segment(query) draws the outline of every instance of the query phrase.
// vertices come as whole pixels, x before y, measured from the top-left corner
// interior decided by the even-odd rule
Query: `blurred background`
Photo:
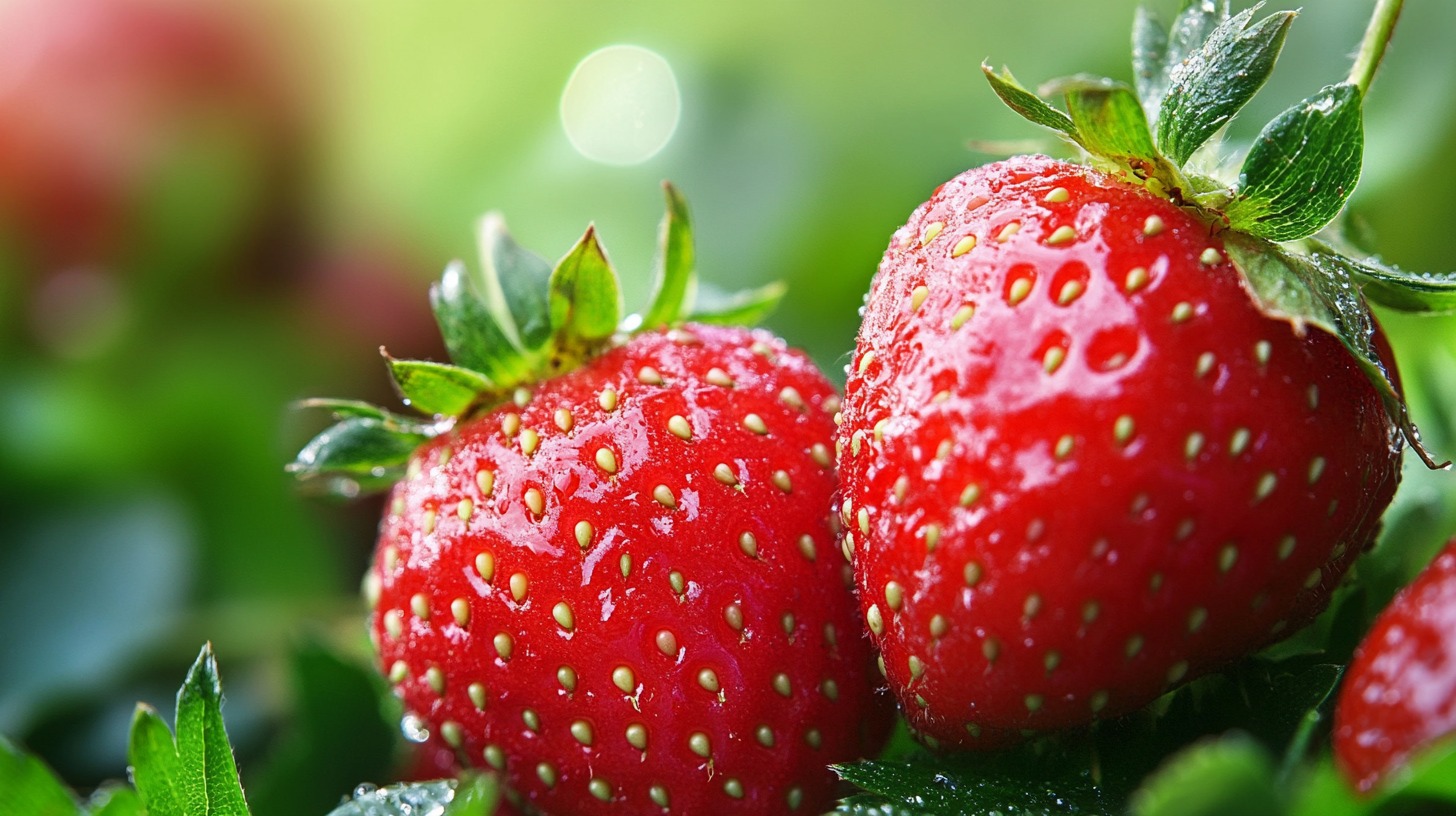
[[[442,359],[424,293],[449,259],[473,256],[473,220],[498,208],[524,246],[556,259],[593,220],[624,279],[629,308],[646,299],[663,179],[675,181],[692,203],[704,280],[731,289],[782,278],[792,293],[768,324],[839,377],[857,325],[856,309],[891,232],[946,177],[994,158],[985,142],[1012,142],[1015,150],[1057,148],[997,102],[977,70],[982,60],[1009,64],[1027,85],[1083,70],[1130,80],[1127,40],[1136,0],[815,3],[558,0],[551,2],[0,0],[0,732],[39,753],[81,792],[124,775],[126,727],[138,699],[165,711],[201,642],[214,642],[226,681],[228,722],[257,814],[324,812],[357,783],[430,773],[430,758],[403,752],[390,709],[369,672],[358,584],[373,542],[377,502],[336,503],[300,496],[282,467],[326,419],[289,409],[291,401],[316,394],[394,402],[377,352]],[[1456,3],[1410,0],[1367,106],[1366,173],[1351,205],[1370,250],[1413,270],[1456,270],[1456,48]],[[1230,132],[1245,140],[1279,110],[1345,75],[1372,2],[1331,0],[1304,8],[1273,79]],[[1418,422],[1438,454],[1456,455],[1456,319],[1386,316]],[[1456,478],[1410,466],[1371,581],[1391,593],[1456,527]],[[1154,0],[1167,18],[1178,0]]]

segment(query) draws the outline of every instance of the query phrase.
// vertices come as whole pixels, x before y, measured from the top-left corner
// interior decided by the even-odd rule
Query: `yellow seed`
[[[648,743],[648,733],[645,726],[638,723],[634,723],[626,727],[625,735],[628,743],[639,750],[646,750]]]
[[[508,582],[513,599],[518,603],[523,601],[526,597],[529,591],[529,580],[525,573],[518,572],[511,575]]]
[[[544,513],[544,495],[538,488],[530,488],[525,491],[524,498],[526,505],[532,514],[539,517]]]
[[[716,674],[712,669],[704,668],[698,673],[697,680],[700,686],[708,692],[716,694],[722,689],[718,678]]]
[[[608,388],[599,394],[598,403],[602,410],[609,412],[614,411],[618,404],[618,394],[614,389]]]
[[[489,583],[493,580],[495,569],[495,562],[493,554],[488,551],[485,551],[478,554],[475,559],[475,567],[477,572],[483,580]]]
[[[1143,267],[1135,267],[1127,273],[1124,283],[1124,288],[1127,293],[1131,294],[1145,287],[1149,281],[1149,274],[1147,269]]]
[[[701,757],[706,758],[711,755],[711,743],[707,734],[702,732],[693,732],[689,737],[688,742],[690,749],[694,753]]]
[[[1071,243],[1076,239],[1076,232],[1074,228],[1068,225],[1062,225],[1055,230],[1046,238],[1046,244],[1050,246],[1059,246]]]
[[[1064,203],[1070,199],[1069,191],[1064,187],[1059,186],[1050,191],[1042,200],[1047,203]]]
[[[474,707],[478,710],[483,710],[487,703],[486,690],[483,684],[477,682],[469,685],[467,689],[467,693]]]
[[[613,794],[611,785],[605,780],[599,777],[591,779],[588,785],[589,791],[594,797],[601,801],[605,802],[610,800]]]
[[[928,287],[922,284],[917,286],[912,290],[911,299],[911,311],[916,311],[921,307],[927,298],[929,293]]]
[[[675,436],[685,441],[691,440],[692,436],[692,430],[690,425],[686,419],[680,415],[673,415],[668,421],[668,430]]]
[[[1032,281],[1028,278],[1022,277],[1013,281],[1008,294],[1008,301],[1010,305],[1016,305],[1023,301],[1029,294],[1032,288]]]
[[[714,469],[713,474],[716,480],[723,484],[730,486],[735,486],[739,483],[736,475],[728,465],[720,462]]]
[[[755,537],[752,533],[745,531],[739,535],[739,545],[744,554],[751,558],[758,558],[757,542]]]
[[[637,685],[635,674],[632,669],[626,666],[620,666],[613,670],[611,677],[613,683],[618,689],[624,693],[630,694],[635,691]]]
[[[493,471],[482,469],[476,473],[476,481],[482,497],[489,497],[493,492],[495,476]]]
[[[709,383],[717,386],[730,388],[734,386],[734,380],[721,368],[714,367],[709,370],[705,376],[705,380]]]
[[[531,456],[537,449],[540,441],[538,432],[533,429],[527,428],[522,431],[520,435],[520,447],[524,456]]]
[[[470,619],[470,607],[468,601],[464,598],[457,598],[452,601],[451,607],[452,614],[458,626],[463,627],[467,627]]]
[[[670,630],[663,629],[658,631],[655,637],[655,643],[657,647],[664,655],[671,656],[675,656],[679,649],[677,638]]]
[[[1160,234],[1165,228],[1165,222],[1158,216],[1154,215],[1146,218],[1144,223],[1143,232],[1144,235],[1150,237]]]
[[[575,691],[578,679],[576,672],[571,666],[561,666],[557,672],[557,679],[562,688],[569,693]]]
[[[660,504],[670,509],[677,509],[677,504],[676,499],[670,489],[665,485],[657,485],[653,490],[653,498]]]
[[[558,429],[565,433],[570,431],[574,424],[574,417],[572,413],[569,409],[562,408],[556,410],[553,416],[554,422]]]
[[[509,660],[513,651],[513,640],[509,634],[503,632],[497,634],[493,639],[493,645],[500,659],[505,660]]]
[[[768,433],[768,429],[763,419],[757,413],[749,413],[744,418],[742,422],[745,428],[758,435],[764,435]]]
[[[553,617],[560,627],[569,631],[574,629],[574,615],[570,606],[564,602],[559,602],[554,606],[552,611]]]
[[[471,499],[467,497],[462,499],[457,506],[457,513],[460,519],[464,521],[468,521],[473,513],[474,505]]]
[[[594,735],[591,724],[585,720],[578,719],[572,722],[569,728],[571,734],[579,743],[585,746],[593,745]]]
[[[1005,243],[1018,233],[1021,227],[1020,222],[1014,221],[1005,225],[997,234],[996,239],[997,243]]]
[[[638,381],[643,384],[661,386],[664,382],[662,376],[655,368],[649,366],[645,366],[638,371]]]
[[[924,231],[920,240],[921,247],[926,245],[940,235],[945,226],[944,222],[937,221],[928,225]]]
[[[584,550],[590,546],[595,527],[588,521],[582,520],[577,522],[574,528],[574,534],[580,548]]]
[[[598,449],[595,454],[595,461],[598,467],[609,475],[616,474],[619,466],[615,453],[609,448],[604,447]]]
[[[972,305],[966,304],[961,307],[953,314],[949,324],[950,329],[953,331],[957,330],[967,323],[974,314],[975,309]]]
[[[975,235],[966,235],[957,242],[952,249],[951,255],[954,259],[963,256],[976,246],[977,242]]]

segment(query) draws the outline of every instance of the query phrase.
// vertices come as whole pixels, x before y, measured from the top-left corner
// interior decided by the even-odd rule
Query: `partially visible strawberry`
[[[1138,88],[1082,76],[1058,82],[1068,112],[1055,109],[1002,73],[984,69],[996,92],[1014,109],[1084,149],[1090,167],[1028,155],[970,170],[941,185],[895,235],[872,283],[848,379],[838,441],[844,554],[854,562],[864,615],[910,724],[931,743],[985,748],[1018,739],[1021,731],[1069,728],[1132,711],[1175,686],[1294,632],[1314,617],[1374,535],[1398,480],[1402,432],[1426,459],[1396,389],[1392,359],[1356,284],[1370,281],[1372,295],[1422,288],[1402,272],[1345,257],[1310,236],[1335,217],[1359,175],[1359,105],[1369,71],[1288,110],[1264,130],[1234,180],[1205,177],[1194,155],[1264,82],[1292,13],[1227,15],[1226,4],[1189,3],[1170,33],[1139,18]]]
[[[886,735],[889,713],[873,698],[873,663],[856,614],[847,568],[835,558],[829,506],[835,485],[831,449],[837,395],[808,359],[765,331],[678,322],[679,303],[690,291],[685,210],[672,191],[664,250],[664,297],[679,302],[649,311],[646,332],[617,334],[615,279],[591,232],[550,276],[550,332],[500,405],[478,410],[503,389],[468,370],[393,363],[405,394],[434,398],[419,378],[480,383],[481,397],[460,393],[460,408],[417,434],[381,529],[376,561],[366,583],[382,668],[412,715],[473,763],[495,768],[532,807],[552,814],[819,812],[830,805],[835,780],[826,765],[872,752]],[[531,279],[540,263],[488,227],[485,267]],[[494,283],[465,281],[450,270],[434,294],[447,340],[460,335],[450,304],[464,290],[489,293]],[[326,432],[299,460],[310,473],[339,443]],[[523,282],[500,275],[501,296]],[[519,336],[530,336],[530,317],[516,320]],[[457,360],[471,352],[453,345]]]
[[[1431,564],[1391,602],[1367,634],[1348,669],[1334,713],[1333,739],[1336,762],[1347,779],[1362,793],[1368,793],[1408,763],[1423,748],[1456,733],[1456,539],[1451,540]]]

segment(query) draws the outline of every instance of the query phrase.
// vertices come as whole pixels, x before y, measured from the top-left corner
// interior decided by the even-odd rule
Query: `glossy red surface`
[[[457,742],[469,762],[496,767],[533,806],[552,814],[662,813],[662,798],[678,813],[817,812],[829,806],[835,779],[825,764],[854,759],[884,740],[890,712],[874,698],[875,673],[843,562],[836,557],[828,510],[834,485],[830,445],[837,396],[811,362],[766,333],[693,326],[686,335],[642,334],[570,375],[543,383],[527,405],[501,407],[421,449],[383,524],[375,567],[380,593],[373,622],[382,668],[423,726]]]
[[[1086,168],[1042,158],[1021,158],[969,171],[944,184],[895,235],[873,283],[850,372],[839,436],[844,520],[863,604],[894,688],[914,728],[942,743],[987,747],[1015,730],[1071,727],[1140,707],[1171,687],[1295,631],[1318,612],[1354,558],[1364,549],[1398,479],[1398,440],[1373,388],[1334,337],[1262,315],[1250,301],[1216,234],[1165,200]]]

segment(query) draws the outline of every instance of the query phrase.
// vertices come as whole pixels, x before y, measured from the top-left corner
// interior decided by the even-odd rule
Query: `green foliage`
[[[556,266],[551,275],[549,303],[552,329],[558,336],[558,345],[562,348],[588,350],[608,338],[615,332],[622,313],[620,288],[616,274],[596,237],[594,227],[589,227],[581,239]]]
[[[1280,792],[1275,782],[1274,766],[1267,750],[1253,740],[1235,733],[1195,744],[1175,755],[1134,794],[1130,809],[1133,816],[1218,816],[1237,812],[1246,816],[1280,816],[1284,811]]]
[[[23,752],[0,736],[0,813],[36,816],[71,816],[82,813],[81,808],[58,778],[39,760]]]
[[[1270,75],[1294,16],[1293,12],[1275,12],[1249,27],[1255,10],[1251,8],[1219,24],[1191,57],[1171,66],[1167,74],[1167,88],[1161,100],[1157,122],[1157,145],[1176,165],[1183,166],[1194,152],[1230,121],[1254,96]]]
[[[210,644],[204,646],[177,696],[175,738],[155,710],[143,704],[138,706],[133,721],[128,755],[133,769],[134,784],[150,816],[249,816],[221,713],[222,692],[215,659]]]
[[[407,403],[423,413],[454,416],[464,413],[484,394],[493,391],[494,385],[488,378],[472,370],[447,364],[414,360],[399,360],[388,358],[389,368],[397,387]]]
[[[1235,196],[1224,212],[1232,228],[1275,241],[1292,241],[1312,235],[1336,218],[1359,180],[1363,145],[1360,92],[1353,84],[1343,83],[1328,87],[1288,109],[1265,126],[1249,152],[1240,171]]]

